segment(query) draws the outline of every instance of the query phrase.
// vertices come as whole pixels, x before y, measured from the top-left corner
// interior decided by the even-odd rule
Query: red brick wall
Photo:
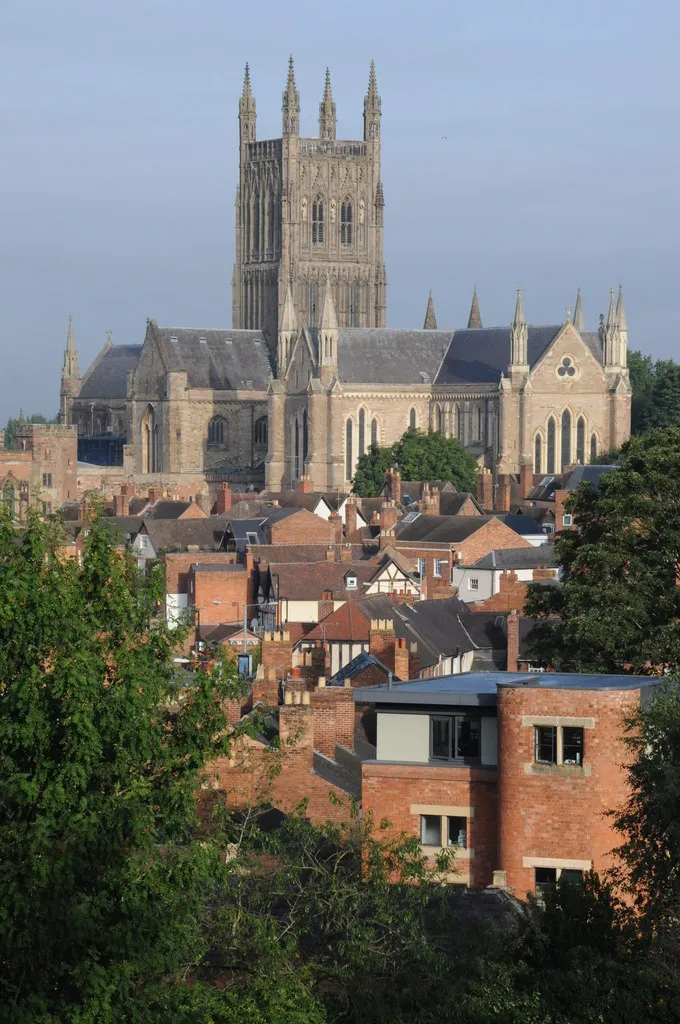
[[[394,671],[394,654],[396,637],[391,620],[372,620],[369,635],[369,652],[377,658],[389,669]]]
[[[624,738],[623,718],[639,703],[639,691],[542,690],[534,687],[500,687],[498,692],[499,774],[499,868],[506,871],[508,883],[521,899],[534,887],[534,868],[523,867],[523,857],[590,860],[598,872],[611,865],[610,852],[619,842],[605,813],[620,806],[626,798],[625,774],[621,767],[628,759]],[[523,723],[523,716],[594,718],[594,728],[584,729],[584,770],[569,768],[532,771],[534,756],[534,730],[532,725]]]
[[[236,564],[237,557],[235,552],[183,552],[179,553],[169,553],[164,556],[165,563],[166,593],[187,593],[187,587],[190,568],[192,564]]]
[[[335,748],[337,743],[350,749],[354,748],[354,706],[351,687],[324,687],[314,690],[311,694],[311,704],[313,715],[314,748],[329,757],[335,758]]]
[[[306,509],[300,509],[292,515],[272,524],[269,530],[271,544],[335,544],[337,541],[335,525],[325,520]]]
[[[511,571],[505,571],[500,575],[499,586],[499,592],[486,600],[470,603],[470,610],[474,612],[508,612],[513,609],[517,609],[520,614],[523,614],[527,590],[527,584],[517,580],[516,574]]]
[[[475,814],[468,820],[468,846],[475,854],[468,860],[460,857],[455,865],[460,874],[460,881],[482,887],[491,884],[497,857],[497,775],[495,770],[481,768],[385,764],[373,762],[362,765],[362,810],[364,814],[372,812],[376,826],[385,818],[391,822],[391,834],[420,835],[420,816],[410,814],[411,805],[472,806]]]
[[[525,548],[531,547],[531,543],[498,519],[492,519],[473,534],[456,546],[456,551],[461,554],[463,564],[470,565],[494,550]]]
[[[292,655],[294,640],[289,631],[278,631],[273,633],[265,633],[262,640],[261,664],[265,670],[272,669],[276,672],[278,678],[286,675],[292,666]]]
[[[190,573],[193,584],[193,593],[189,599],[199,611],[201,625],[242,622],[244,605],[249,603],[249,585],[250,577],[244,567],[237,569],[225,568],[224,572],[204,572]]]

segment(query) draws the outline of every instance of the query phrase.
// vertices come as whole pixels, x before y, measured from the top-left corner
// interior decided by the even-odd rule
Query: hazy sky
[[[393,327],[421,326],[431,286],[440,327],[465,326],[473,283],[478,284],[483,321],[488,325],[510,322],[517,283],[522,283],[528,321],[558,323],[581,285],[588,326],[595,327],[612,285],[624,284],[632,345],[658,356],[679,357],[680,101],[680,6],[670,0],[475,0],[421,0],[417,5],[346,0],[337,3],[207,0],[2,0],[0,7],[0,195],[0,421],[19,410],[55,413],[68,314],[72,313],[83,371],[112,331],[114,343],[142,343],[147,316],[169,326],[230,326],[234,193],[237,177],[237,108],[245,60],[250,62],[260,138],[280,135],[280,104],[289,51],[295,56],[303,132],[315,134],[325,66],[330,65],[340,138],[358,138],[370,59],[375,58],[382,101],[388,322]]]

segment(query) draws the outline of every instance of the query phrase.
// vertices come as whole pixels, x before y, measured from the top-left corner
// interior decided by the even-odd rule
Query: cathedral
[[[631,392],[627,367],[627,323],[622,291],[611,293],[608,312],[595,331],[585,328],[581,294],[562,322],[537,327],[527,323],[520,289],[508,325],[484,328],[476,289],[466,328],[439,330],[431,295],[422,331],[386,327],[386,274],[383,259],[384,194],[381,176],[381,103],[373,64],[364,101],[362,139],[336,139],[336,110],[328,71],[319,108],[318,138],[300,136],[300,102],[291,58],[283,94],[281,138],[257,140],[256,106],[247,65],[239,107],[239,181],[235,205],[236,236],[231,329],[164,327],[150,319],[141,345],[106,345],[85,374],[81,376],[71,323],[64,355],[60,410],[61,422],[78,426],[80,460],[121,467],[130,476],[174,477],[188,473],[223,474],[264,471],[267,490],[289,489],[306,472],[316,490],[347,490],[358,460],[371,444],[390,445],[410,426],[455,437],[495,474],[514,474],[529,466],[536,473],[551,473],[619,446],[629,436]]]

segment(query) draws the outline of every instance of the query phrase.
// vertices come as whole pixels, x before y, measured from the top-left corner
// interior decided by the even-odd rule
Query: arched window
[[[353,212],[351,200],[345,199],[341,206],[341,244],[347,246],[352,245]]]
[[[318,326],[319,309],[319,291],[318,282],[312,281],[309,287],[309,322],[311,327],[315,327]]]
[[[442,429],[442,424],[443,420],[441,407],[437,404],[435,408],[434,422],[436,431],[441,433]]]
[[[142,473],[153,473],[157,471],[158,437],[157,429],[155,421],[155,413],[153,407],[148,405],[142,417],[140,433],[142,464]]]
[[[260,197],[256,192],[254,198],[253,221],[253,249],[255,253],[258,253],[260,248]]]
[[[481,407],[477,406],[475,412],[475,440],[480,442],[483,438],[483,419]]]
[[[308,416],[306,408],[303,412],[303,470],[308,454]]]
[[[320,244],[324,242],[324,208],[323,199],[319,197],[312,203],[312,244]]]
[[[464,428],[463,411],[460,406],[456,406],[456,437],[462,445],[464,442]]]
[[[254,443],[260,445],[266,445],[268,438],[268,427],[267,416],[262,416],[255,421],[253,429]]]
[[[294,426],[294,456],[295,476],[298,480],[300,476],[300,434],[299,423],[297,419],[295,419]]]
[[[2,499],[10,516],[14,518],[15,512],[15,488],[11,481],[7,481],[3,486],[2,495]]]
[[[564,410],[561,420],[561,467],[571,465],[571,439],[572,420],[570,410]]]
[[[360,459],[365,454],[365,411],[363,408],[359,410],[358,423],[358,455]]]
[[[376,418],[373,418],[371,425],[371,446],[378,446],[378,422]]]
[[[208,447],[219,447],[224,446],[226,434],[226,427],[224,419],[219,416],[215,416],[208,422]]]
[[[554,418],[550,417],[547,426],[547,459],[546,470],[548,474],[555,474],[555,450],[556,426]]]
[[[590,442],[590,462],[594,461],[598,454],[597,449],[597,438],[596,434],[592,434]]]
[[[353,428],[352,421],[348,418],[346,425],[345,452],[345,459],[346,463],[345,468],[345,472],[346,480],[351,480],[353,475],[353,452],[352,454]]]
[[[585,464],[585,419],[581,416],[577,421],[576,444],[576,462],[580,464]]]
[[[542,472],[542,439],[540,434],[537,434],[535,438],[534,461],[534,473],[539,474]]]
[[[414,429],[416,428],[416,410],[412,407],[409,413],[409,428]]]

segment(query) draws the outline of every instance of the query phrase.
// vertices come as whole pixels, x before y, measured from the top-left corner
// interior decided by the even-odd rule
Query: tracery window
[[[3,486],[2,495],[2,499],[11,518],[15,516],[15,489],[13,485],[9,480]]]
[[[596,434],[592,434],[590,444],[590,461],[593,462],[597,456],[597,438]]]
[[[555,448],[556,426],[554,418],[550,417],[547,426],[547,457],[546,472],[549,474],[555,474]]]
[[[376,418],[373,418],[371,425],[371,446],[378,446],[378,422]]]
[[[322,198],[317,198],[312,205],[312,244],[320,244],[324,242],[324,204]]]
[[[542,439],[540,434],[537,434],[535,440],[534,463],[534,472],[539,475],[542,471]]]
[[[365,454],[365,411],[363,408],[359,410],[358,423],[358,455],[360,459]]]
[[[225,441],[225,422],[222,417],[216,416],[211,419],[208,424],[208,446],[222,446]]]
[[[566,355],[562,360],[560,365],[557,370],[557,375],[563,379],[569,379],[574,377],[576,373],[576,369],[571,358]]]
[[[347,199],[341,204],[341,236],[340,240],[342,245],[349,246],[352,244],[353,217],[353,210],[351,201]]]
[[[572,420],[570,410],[564,410],[561,420],[561,466],[567,466],[571,464],[571,444],[572,440],[571,436]]]
[[[581,416],[578,420],[577,424],[576,447],[576,462],[580,464],[585,464],[585,419]]]
[[[263,416],[255,421],[253,430],[254,436],[254,443],[263,445],[267,444],[268,436],[268,429],[267,416]]]
[[[353,455],[352,451],[353,431],[353,426],[352,421],[348,418],[346,425],[345,452],[345,458],[346,462],[345,471],[346,480],[351,480],[353,473]]]

